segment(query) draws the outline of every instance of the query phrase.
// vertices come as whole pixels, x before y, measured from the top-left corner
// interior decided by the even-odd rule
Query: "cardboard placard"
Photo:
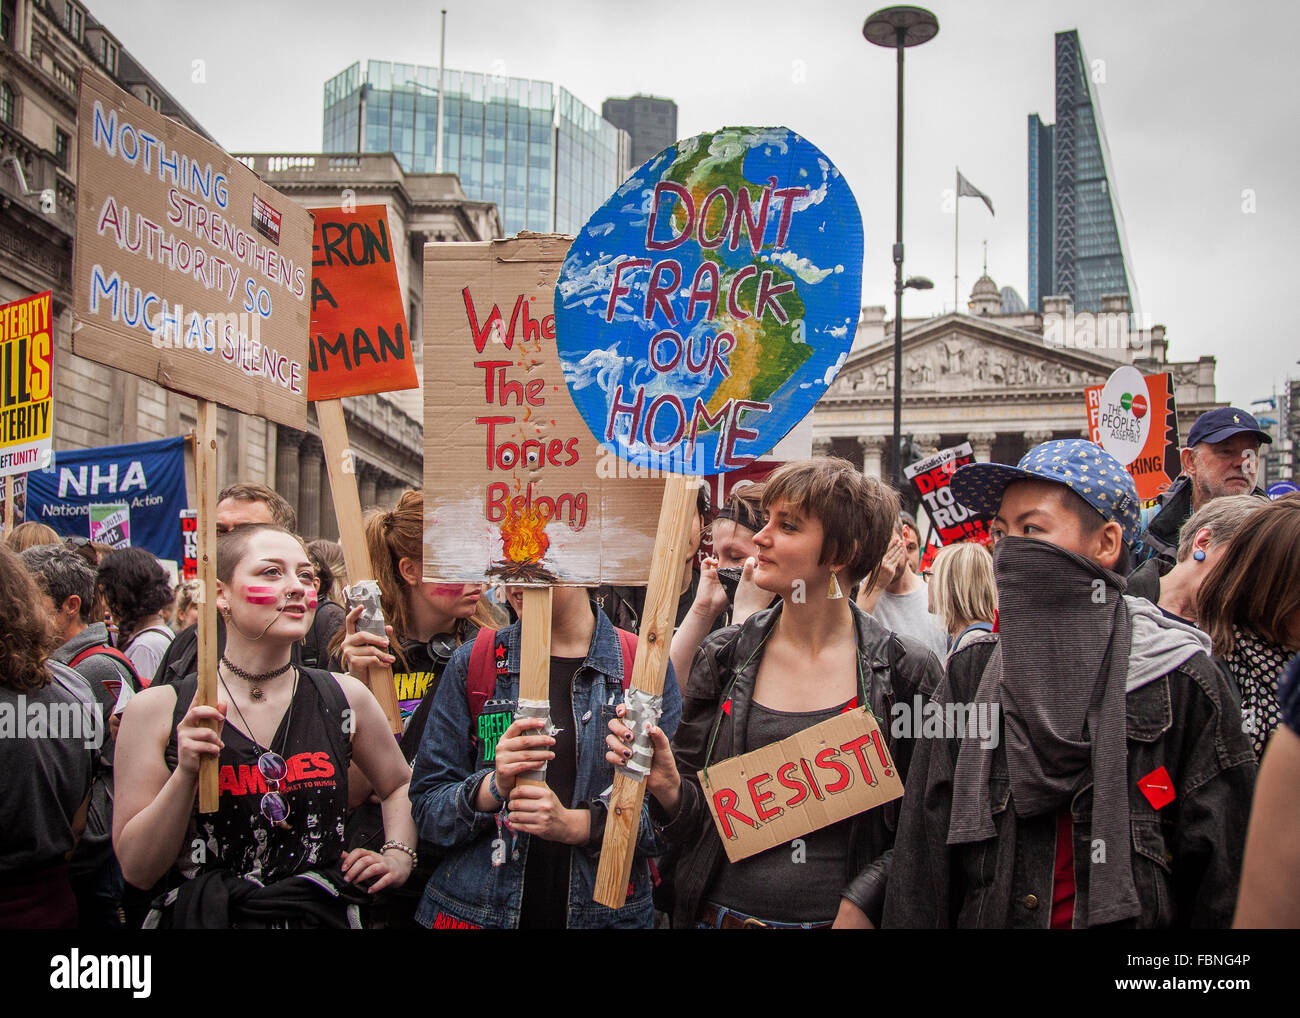
[[[150,379],[172,391],[215,402],[289,426],[305,428],[312,226],[309,214],[224,151],[126,93],[101,74],[83,64],[79,108],[77,227],[74,273],[76,325],[72,340],[73,353]]]
[[[591,432],[631,463],[699,476],[725,472],[747,465],[765,453],[810,412],[847,357],[860,311],[863,231],[859,207],[841,174],[819,148],[785,127],[730,127],[677,142],[636,170],[585,225],[571,246],[554,296],[559,344],[567,385]]]
[[[46,466],[51,456],[53,332],[52,328],[51,291],[47,291],[0,306],[0,477],[10,476]]]
[[[454,582],[511,582],[537,585],[646,584],[664,483],[640,470],[619,469],[616,457],[600,449],[571,401],[559,365],[552,303],[556,279],[569,242],[565,236],[521,234],[518,238],[481,243],[426,244],[424,265],[425,409],[425,578]]]
[[[855,708],[766,747],[716,763],[699,772],[701,787],[730,862],[735,862],[903,796],[903,786],[873,715],[864,708]]]
[[[385,204],[314,209],[308,399],[314,401],[417,388],[418,383],[395,259],[403,240],[391,231]]]
[[[988,523],[982,520],[953,497],[949,485],[957,468],[976,461],[969,441],[938,452],[904,468],[904,474],[911,481],[924,505],[942,544],[971,540],[983,543],[989,539]]]
[[[1152,502],[1169,487],[1180,473],[1178,424],[1172,373],[1141,375],[1136,368],[1125,365],[1114,372],[1104,385],[1087,387],[1085,391],[1090,440],[1104,448],[1123,463],[1134,479],[1141,502]]]

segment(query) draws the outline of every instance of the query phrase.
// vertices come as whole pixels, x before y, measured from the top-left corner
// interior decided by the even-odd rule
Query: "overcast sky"
[[[993,199],[996,218],[975,198],[961,201],[961,302],[980,273],[982,242],[988,240],[988,274],[1027,298],[1027,113],[1054,121],[1054,31],[1075,28],[1103,83],[1095,83],[1112,156],[1111,178],[1126,222],[1130,264],[1144,311],[1166,326],[1171,360],[1216,356],[1218,397],[1244,406],[1300,374],[1300,345],[1284,303],[1295,286],[1300,206],[1295,180],[1300,144],[1300,93],[1293,74],[1300,6],[1288,3],[1119,0],[945,0],[928,5],[941,22],[938,38],[906,54],[905,271],[934,279],[935,290],[904,297],[908,317],[952,308],[953,216],[943,211],[943,190],[953,186],[954,166]],[[554,81],[598,111],[605,97],[649,92],[678,102],[680,137],[732,124],[785,125],[810,138],[841,168],[861,205],[866,235],[863,304],[892,304],[895,66],[893,53],[866,43],[860,26],[875,6],[815,0],[686,2],[447,0],[447,67]],[[322,83],[349,64],[370,58],[437,65],[440,4],[415,0],[204,2],[174,0],[87,0],[94,15],[231,151],[318,152],[322,145]],[[205,82],[193,82],[195,61],[204,60]]]

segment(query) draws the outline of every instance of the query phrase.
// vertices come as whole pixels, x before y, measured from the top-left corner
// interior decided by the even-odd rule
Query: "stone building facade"
[[[1144,373],[1173,372],[1180,438],[1185,439],[1195,417],[1216,405],[1213,356],[1189,361],[1170,361],[1165,326],[1134,327],[1126,296],[1104,298],[1102,313],[1075,315],[1062,297],[1045,297],[1043,312],[1002,313],[999,289],[987,275],[975,283],[966,314],[951,313],[930,319],[904,320],[902,429],[923,453],[969,441],[978,460],[1015,464],[1028,448],[1051,438],[1088,437],[1085,387],[1102,384],[1119,364],[1132,364]],[[850,352],[838,376],[813,411],[813,451],[844,456],[875,477],[892,478],[893,322],[886,320],[884,307],[865,307]]]

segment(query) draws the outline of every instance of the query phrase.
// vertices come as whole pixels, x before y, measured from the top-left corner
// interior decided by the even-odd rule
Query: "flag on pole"
[[[986,194],[975,187],[957,169],[957,194],[958,198],[965,196],[976,197],[982,199],[988,208],[991,214],[995,215],[994,209],[990,199]]]

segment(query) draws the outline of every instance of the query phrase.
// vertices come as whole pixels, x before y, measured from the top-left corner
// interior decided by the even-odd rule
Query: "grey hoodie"
[[[1125,595],[1131,630],[1131,644],[1125,693],[1130,693],[1169,673],[1201,651],[1209,657],[1212,653],[1212,643],[1208,636],[1197,628],[1177,622],[1167,617],[1154,605],[1144,598]]]

